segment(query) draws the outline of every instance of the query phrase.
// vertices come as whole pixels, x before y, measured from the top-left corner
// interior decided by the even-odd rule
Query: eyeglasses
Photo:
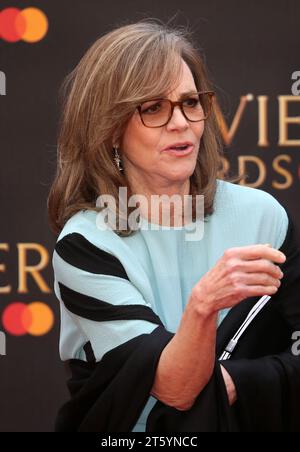
[[[207,119],[211,111],[212,102],[214,94],[214,91],[201,91],[190,94],[182,100],[174,102],[168,99],[162,98],[152,99],[144,102],[137,107],[141,120],[144,126],[153,128],[165,126],[171,120],[175,106],[179,106],[184,117],[191,122],[199,122]]]

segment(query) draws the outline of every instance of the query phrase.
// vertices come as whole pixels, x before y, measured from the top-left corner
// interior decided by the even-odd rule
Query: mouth
[[[194,149],[194,145],[191,143],[184,143],[186,144],[171,145],[170,147],[163,149],[164,150],[162,152],[166,153],[180,157],[182,157],[191,153]]]

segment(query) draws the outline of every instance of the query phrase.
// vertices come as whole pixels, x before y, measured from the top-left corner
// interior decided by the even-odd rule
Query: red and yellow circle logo
[[[4,310],[2,316],[2,324],[7,333],[16,336],[21,336],[27,334],[35,336],[40,336],[48,333],[51,329],[54,323],[54,316],[52,311],[46,303],[38,302],[33,302],[27,305],[20,302],[16,302],[8,305]]]
[[[6,8],[0,12],[0,38],[9,42],[16,42],[20,40],[30,43],[34,43],[44,38],[48,30],[48,20],[45,14],[40,9],[33,7],[29,7],[22,10],[12,7]]]

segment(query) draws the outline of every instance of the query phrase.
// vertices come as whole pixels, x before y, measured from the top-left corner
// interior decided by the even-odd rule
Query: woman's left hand
[[[236,401],[237,397],[235,385],[230,375],[225,368],[221,365],[221,369],[227,392],[228,399],[229,403],[229,405],[234,405],[232,404]]]

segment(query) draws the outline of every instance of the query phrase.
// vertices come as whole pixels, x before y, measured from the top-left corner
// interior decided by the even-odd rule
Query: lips
[[[164,154],[166,154],[181,158],[186,156],[192,154],[194,150],[194,145],[186,145],[183,147],[178,147],[168,148],[163,151]]]
[[[173,150],[178,151],[185,150],[188,148],[193,146],[193,143],[188,141],[183,141],[185,142],[179,142],[173,143],[161,150],[164,151],[168,151]]]

